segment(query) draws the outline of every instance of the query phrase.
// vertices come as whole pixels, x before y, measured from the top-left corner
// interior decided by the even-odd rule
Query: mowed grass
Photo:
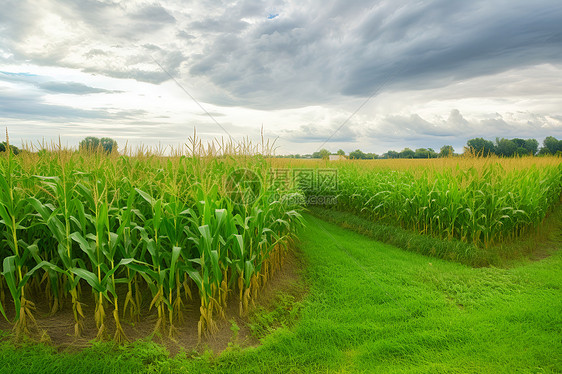
[[[140,343],[116,349],[102,343],[76,354],[56,354],[49,348],[33,345],[14,348],[9,342],[0,345],[0,371],[9,373],[26,372],[177,372],[272,373],[307,372],[352,373],[356,372],[461,373],[562,372],[562,253],[558,251],[548,258],[535,262],[523,262],[510,269],[488,268],[474,268],[405,251],[375,241],[307,215],[308,226],[300,235],[300,249],[307,262],[306,275],[309,293],[305,299],[299,321],[294,328],[282,328],[265,338],[261,347],[238,351],[226,352],[217,357],[208,353],[193,359],[181,354],[172,359],[159,347],[150,343]]]

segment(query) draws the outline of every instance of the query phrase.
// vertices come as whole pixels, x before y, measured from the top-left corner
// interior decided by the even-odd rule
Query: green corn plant
[[[228,293],[228,278],[227,250],[226,245],[229,233],[223,233],[224,228],[227,221],[227,212],[223,209],[217,209],[215,202],[208,197],[216,196],[218,190],[216,186],[210,190],[208,195],[200,191],[199,197],[205,200],[200,200],[196,205],[197,212],[191,208],[181,213],[188,215],[190,224],[184,227],[188,238],[194,245],[196,249],[195,258],[189,258],[182,266],[197,286],[201,301],[200,309],[201,315],[198,325],[198,331],[199,337],[208,332],[212,333],[217,330],[215,320],[213,316],[215,313],[225,319],[226,298]]]
[[[177,277],[176,269],[181,251],[181,247],[173,246],[170,248],[165,245],[168,238],[162,235],[166,228],[165,204],[162,199],[155,199],[149,194],[137,188],[136,192],[149,204],[151,211],[148,219],[143,222],[143,227],[137,226],[139,232],[144,246],[150,257],[152,263],[150,267],[145,264],[132,264],[131,267],[142,275],[147,282],[152,293],[153,298],[150,304],[150,310],[153,306],[157,309],[158,317],[154,332],[166,328],[169,323],[169,330],[168,335],[172,337],[175,335],[174,318],[174,298],[173,294],[175,290]]]
[[[111,202],[108,202],[106,193],[104,205],[106,205],[102,211],[105,216],[103,217],[105,229],[107,233],[107,245],[101,248],[104,248],[103,253],[107,262],[109,263],[109,272],[111,277],[107,285],[107,290],[113,295],[113,304],[114,308],[113,313],[114,320],[116,327],[116,331],[114,336],[114,340],[119,343],[125,340],[128,340],[120,322],[118,296],[117,297],[116,287],[117,281],[122,283],[121,279],[116,279],[115,274],[120,267],[133,261],[132,257],[123,259],[116,265],[118,248],[120,243],[124,238],[117,233],[113,232],[112,229],[117,224],[112,224],[112,221],[117,221],[114,209],[111,208]]]
[[[429,167],[424,169],[389,170],[381,168],[360,169],[358,164],[339,165],[339,180],[338,203],[333,208],[357,212],[372,219],[445,239],[458,239],[483,247],[490,247],[496,244],[512,240],[537,227],[560,197],[560,164],[538,168],[532,163],[528,168],[524,165],[512,170],[504,168],[504,162],[490,161],[477,167],[473,166],[462,168],[458,165],[442,169]],[[320,194],[324,191],[316,189],[306,193]]]
[[[125,206],[121,208],[117,214],[118,226],[116,233],[119,239],[117,243],[118,250],[122,258],[139,258],[139,250],[141,243],[135,230],[138,225],[135,221],[135,217],[139,217],[142,223],[145,219],[141,212],[133,207],[136,197],[136,193],[134,189],[127,188],[130,192]],[[126,268],[127,291],[123,307],[123,318],[129,310],[129,318],[134,321],[137,321],[141,313],[141,300],[142,300],[138,278],[135,271],[129,267]]]
[[[101,263],[97,255],[96,240],[86,240],[80,233],[76,232],[71,235],[72,239],[78,243],[81,249],[85,252],[96,269],[97,273],[88,270],[83,268],[73,268],[71,271],[78,277],[85,280],[92,288],[96,296],[95,320],[98,331],[96,339],[103,340],[106,332],[104,300],[114,304],[114,310],[113,315],[116,326],[116,331],[114,336],[114,340],[119,343],[127,339],[120,322],[119,315],[117,295],[115,286],[123,280],[115,278],[115,274],[119,269],[132,263],[135,259],[129,258],[120,260],[119,263],[111,262],[111,267]],[[109,250],[106,250],[108,258],[111,253],[118,244],[109,244]]]
[[[259,284],[259,270],[261,267],[261,254],[258,250],[262,249],[263,231],[263,223],[259,221],[260,217],[261,211],[256,205],[252,210],[255,215],[248,215],[242,220],[238,221],[239,230],[243,244],[244,262],[244,267],[238,278],[238,284],[240,300],[240,305],[239,312],[242,316],[248,312],[249,303],[254,301],[251,295],[256,295]]]
[[[15,306],[14,330],[17,339],[24,335],[29,335],[30,324],[36,322],[32,313],[36,306],[26,296],[26,285],[32,272],[25,273],[26,262],[35,246],[29,245],[19,238],[18,232],[27,228],[21,225],[28,215],[26,208],[29,202],[22,196],[22,192],[16,184],[16,169],[17,165],[12,158],[11,151],[7,150],[7,162],[2,162],[2,168],[0,172],[0,224],[6,228],[3,232],[8,247],[11,252],[10,256],[4,258],[2,274],[10,292]],[[1,313],[6,316],[2,307]]]
[[[114,308],[113,315],[116,326],[116,330],[114,338],[118,343],[127,339],[120,323],[118,297],[115,289],[116,283],[122,281],[115,278],[116,271],[122,266],[131,263],[134,259],[122,259],[116,266],[116,255],[119,242],[119,238],[117,234],[111,231],[110,216],[110,203],[108,199],[107,185],[99,174],[92,183],[92,190],[80,183],[77,184],[78,190],[82,198],[87,201],[91,213],[83,214],[90,223],[94,231],[85,235],[77,231],[71,234],[71,238],[77,242],[83,252],[87,255],[91,265],[91,271],[85,268],[72,268],[72,273],[85,280],[93,289],[95,298],[95,320],[98,331],[96,338],[100,340],[104,339],[106,332],[104,299],[113,304]]]
[[[71,300],[75,322],[75,335],[79,336],[85,319],[80,300],[84,287],[91,288],[94,296],[97,339],[105,339],[107,329],[106,309],[111,305],[116,328],[114,339],[119,342],[127,339],[120,323],[122,318],[136,319],[145,309],[140,296],[146,286],[152,295],[148,310],[156,309],[157,319],[155,332],[167,328],[168,337],[175,337],[177,324],[181,323],[184,306],[192,300],[191,289],[198,289],[200,300],[199,336],[216,331],[217,319],[224,319],[230,295],[238,296],[241,310],[246,312],[267,280],[280,265],[286,247],[291,240],[299,214],[286,204],[265,198],[265,186],[251,205],[235,204],[220,183],[223,176],[244,165],[262,176],[269,169],[268,161],[245,155],[217,156],[217,148],[204,148],[194,141],[190,157],[175,155],[167,158],[142,152],[135,156],[106,156],[102,154],[73,153],[59,148],[54,152],[0,158],[1,174],[7,186],[1,190],[0,223],[3,237],[0,243],[0,257],[3,266],[0,278],[0,314],[10,316],[5,307],[10,294],[19,313],[13,322],[22,326],[32,323],[33,304],[29,301],[31,289],[46,295],[54,313],[62,307],[64,300]],[[250,152],[247,144],[238,148],[218,143],[218,149],[230,152]],[[40,290],[41,282],[46,282],[45,291]],[[22,334],[29,331],[18,327]]]
[[[30,278],[40,269],[50,269],[48,270],[63,272],[62,270],[45,261],[41,261],[36,244],[26,246],[22,242],[22,247],[26,247],[24,251],[25,255],[22,259],[15,256],[4,257],[1,275],[3,276],[6,282],[13,299],[15,308],[14,325],[15,338],[18,340],[24,336],[31,336],[31,327],[38,328],[33,313],[35,309],[35,304],[25,298],[25,288]],[[28,271],[20,279],[21,262],[26,259],[26,255],[31,255],[35,260],[37,264],[35,267]],[[4,309],[0,305],[0,311],[4,318],[8,319]]]
[[[76,207],[81,207],[82,204],[78,198],[74,196],[74,185],[63,168],[61,172],[62,178],[56,177],[39,177],[43,183],[52,193],[56,200],[57,207],[48,204],[44,204],[35,197],[31,197],[31,204],[39,214],[39,220],[46,226],[57,243],[57,252],[63,268],[67,271],[76,267],[78,261],[82,263],[81,259],[76,257],[73,251],[73,242],[71,238],[71,233],[75,231],[72,225],[73,221],[79,223],[76,211]],[[67,288],[72,300],[72,306],[75,323],[74,329],[76,337],[80,337],[83,329],[83,319],[85,318],[79,298],[80,294],[79,284],[78,280],[72,272],[68,272],[68,279]],[[58,303],[56,301],[52,304],[56,307]]]
[[[164,206],[164,212],[165,218],[163,222],[162,229],[164,234],[172,248],[180,248],[180,252],[188,245],[187,238],[184,233],[184,227],[187,222],[186,216],[182,213],[188,208],[188,196],[185,192],[189,190],[189,184],[181,177],[186,175],[184,163],[185,159],[180,157],[176,165],[172,161],[168,160],[166,173],[167,179],[164,183],[164,195],[167,202]],[[189,283],[189,277],[187,273],[183,271],[174,262],[174,268],[169,275],[168,287],[175,286],[175,290],[168,288],[168,301],[172,308],[168,310],[170,325],[170,336],[175,335],[174,329],[172,321],[176,320],[183,321],[181,292],[183,287],[186,297],[186,301],[192,299]],[[185,262],[183,255],[176,261]]]

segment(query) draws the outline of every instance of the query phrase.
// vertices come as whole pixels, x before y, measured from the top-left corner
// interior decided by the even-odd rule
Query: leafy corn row
[[[2,266],[0,278],[0,313],[14,324],[15,336],[27,335],[34,324],[34,300],[39,297],[47,297],[53,314],[67,304],[73,311],[76,336],[81,336],[85,319],[93,317],[84,314],[84,292],[92,292],[95,305],[94,317],[99,340],[108,336],[107,319],[114,319],[114,339],[119,342],[127,339],[121,324],[123,318],[134,320],[150,310],[155,310],[157,318],[155,330],[173,337],[186,305],[200,299],[199,335],[215,331],[217,319],[224,318],[228,302],[238,302],[240,314],[244,314],[255,300],[259,290],[280,266],[285,252],[302,220],[299,209],[280,197],[289,192],[273,190],[266,182],[268,164],[263,159],[240,156],[206,157],[170,157],[142,156],[136,157],[81,153],[61,150],[39,154],[25,153],[16,157],[8,153],[0,158],[0,259]],[[263,180],[255,198],[243,204],[236,201],[221,181],[241,165],[251,170]]]
[[[394,224],[423,233],[446,239],[454,238],[485,247],[512,240],[537,227],[560,198],[562,190],[562,166],[559,158],[552,158],[552,164],[540,167],[533,164],[525,165],[522,158],[522,168],[505,169],[501,160],[487,164],[480,168],[472,166],[467,168],[414,168],[398,170],[367,168],[358,163],[349,163],[338,166],[338,176],[337,209],[358,212],[373,219]],[[325,194],[313,189],[312,193]]]

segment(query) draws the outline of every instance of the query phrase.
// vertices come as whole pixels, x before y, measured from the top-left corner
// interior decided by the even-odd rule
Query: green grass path
[[[0,345],[0,371],[13,373],[20,372],[135,372],[141,370],[157,372],[193,372],[272,373],[309,372],[352,373],[357,372],[458,373],[527,373],[562,372],[562,251],[539,262],[528,262],[512,269],[482,268],[477,269],[420,255],[383,244],[307,215],[308,226],[301,234],[300,248],[308,263],[306,274],[309,290],[298,324],[292,329],[282,328],[266,338],[262,346],[238,352],[228,352],[217,358],[186,359],[179,356],[173,359],[150,343],[137,344],[114,351],[107,345],[99,345],[78,354],[52,354],[51,349],[34,346],[15,349],[9,344]]]

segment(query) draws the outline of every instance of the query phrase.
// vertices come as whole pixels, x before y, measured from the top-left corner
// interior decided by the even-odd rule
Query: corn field
[[[540,158],[527,157],[512,159],[493,158],[489,159],[467,158],[439,160],[397,160],[355,161],[339,163],[320,163],[315,167],[336,167],[338,172],[337,204],[325,207],[363,214],[372,220],[399,226],[443,239],[456,239],[482,247],[486,247],[511,241],[538,227],[549,211],[555,207],[560,200],[562,189],[562,160],[556,157]],[[309,193],[322,195],[331,193],[313,188]]]
[[[46,300],[53,315],[64,307],[73,309],[75,336],[81,336],[85,318],[95,318],[98,339],[109,339],[107,326],[110,318],[115,342],[127,340],[122,327],[122,320],[133,321],[149,311],[157,315],[154,331],[173,337],[187,305],[197,302],[200,313],[198,325],[199,336],[214,332],[229,303],[237,303],[240,314],[246,313],[269,278],[281,265],[297,229],[303,223],[298,207],[282,197],[291,191],[274,190],[268,186],[266,175],[269,167],[267,159],[259,156],[244,156],[245,149],[223,149],[219,155],[194,142],[188,154],[165,157],[139,152],[135,155],[84,153],[63,149],[35,153],[25,152],[17,156],[4,152],[0,157],[0,311],[13,324],[15,337],[29,335],[35,323],[34,311],[38,300]],[[252,187],[253,199],[241,202],[229,189],[224,179],[241,167],[258,176],[262,182]],[[95,302],[94,315],[85,315],[84,299]]]

